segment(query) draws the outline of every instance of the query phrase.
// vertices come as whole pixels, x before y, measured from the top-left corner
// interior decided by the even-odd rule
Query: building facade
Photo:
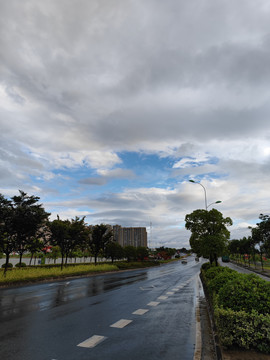
[[[139,247],[147,247],[147,232],[145,227],[122,227],[119,225],[114,225],[113,228],[113,236],[115,241],[119,243],[122,247],[130,246]]]

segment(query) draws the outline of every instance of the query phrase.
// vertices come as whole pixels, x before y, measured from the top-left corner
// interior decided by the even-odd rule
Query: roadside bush
[[[27,266],[26,263],[22,262],[21,264],[19,263],[18,263],[14,266],[18,268],[19,266],[19,268],[22,267],[26,267]]]
[[[237,274],[237,276],[233,279],[223,285],[218,294],[218,305],[227,309],[229,308],[235,311],[239,311],[243,310],[247,312],[254,310],[261,314],[270,314],[270,283],[265,281],[261,279],[257,276],[252,274],[250,275]]]
[[[201,269],[204,271],[206,271],[211,268],[211,264],[209,262],[207,263],[202,264]]]
[[[227,268],[219,266],[218,267],[214,266],[212,266],[204,272],[206,273],[204,274],[207,282],[213,279],[219,274],[224,272],[227,271]]]
[[[243,311],[236,312],[231,309],[216,308],[214,313],[216,325],[217,326],[221,344],[226,347],[233,347],[237,346],[246,349],[257,349],[262,352],[270,353],[270,314],[262,315],[264,314],[259,314],[254,310],[250,313]]]
[[[13,264],[12,263],[8,263],[7,266],[7,268],[13,268]],[[5,264],[4,265],[3,263],[2,268],[5,268]]]
[[[237,347],[245,349],[252,349],[266,353],[270,353],[270,283],[253,274],[249,275],[241,274],[226,267],[212,267],[202,271],[202,279],[210,305],[212,304],[215,324],[216,324],[221,344],[226,347]]]
[[[208,283],[208,290],[213,294],[217,294],[224,285],[229,281],[235,279],[238,275],[238,273],[237,273],[231,269],[227,268],[223,268],[226,269],[223,271],[219,271],[215,277],[211,279]]]

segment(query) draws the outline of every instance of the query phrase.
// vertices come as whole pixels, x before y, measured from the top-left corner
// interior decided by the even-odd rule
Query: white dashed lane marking
[[[79,344],[76,346],[88,348],[92,348],[94,347],[106,339],[106,337],[104,336],[95,335],[93,336]]]
[[[168,292],[165,294],[169,295],[173,295],[175,293],[173,292]]]
[[[139,315],[142,315],[149,311],[148,309],[139,309],[135,311],[131,314]]]
[[[165,300],[169,297],[167,296],[161,296],[157,298],[160,300]]]
[[[110,327],[119,328],[123,328],[132,322],[132,320],[120,319],[122,320],[120,320],[115,323],[111,325],[110,326]]]
[[[156,306],[160,304],[160,302],[152,301],[146,305],[151,306]]]

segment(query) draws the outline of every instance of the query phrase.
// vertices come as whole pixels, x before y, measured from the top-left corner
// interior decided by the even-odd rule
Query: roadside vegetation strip
[[[53,266],[54,265],[37,266],[17,268],[11,268],[4,275],[4,269],[0,269],[0,286],[9,286],[18,284],[22,284],[30,282],[35,282],[48,280],[65,278],[66,277],[85,276],[98,273],[102,273],[122,270],[126,270],[137,269],[154,266],[158,266],[160,263],[152,261],[132,262],[124,262],[108,263],[104,263],[96,265],[92,264],[85,264],[81,265],[77,264],[70,264],[62,269],[59,265]]]
[[[33,268],[29,267],[25,268],[15,268],[8,271],[4,277],[4,270],[1,270],[2,274],[0,278],[0,285],[11,284],[32,281],[36,281],[57,278],[72,276],[76,276],[85,275],[93,273],[105,272],[110,271],[117,271],[118,269],[116,265],[106,264],[101,265],[86,265],[72,266],[64,267],[62,271],[60,267],[48,267],[50,268],[43,267],[39,268],[35,267]]]
[[[211,267],[209,263],[202,266],[202,278],[206,294],[210,302],[214,316],[214,321],[217,328],[220,343],[226,348],[254,349],[254,350],[270,354],[270,283],[253,274],[248,275],[239,273],[226,267]]]

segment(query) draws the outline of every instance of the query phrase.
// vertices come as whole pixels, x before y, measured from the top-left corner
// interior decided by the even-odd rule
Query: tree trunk
[[[31,264],[33,257],[33,253],[31,253],[31,256],[29,266],[31,266]]]
[[[8,266],[10,253],[6,253],[6,260],[4,272],[4,276],[6,276],[6,274]]]
[[[263,256],[261,255],[263,255],[261,251],[260,256],[261,260],[261,264],[262,272],[264,270],[263,263]]]
[[[19,265],[21,268],[22,258],[23,253],[21,251],[20,253],[19,261]]]
[[[61,261],[61,270],[63,270],[64,260],[64,254],[62,254]]]

